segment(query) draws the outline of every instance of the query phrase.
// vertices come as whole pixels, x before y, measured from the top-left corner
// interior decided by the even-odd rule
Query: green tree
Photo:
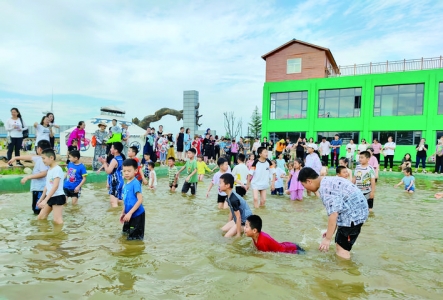
[[[3,120],[0,120],[0,127],[3,127],[4,125],[5,124],[1,121]]]
[[[249,132],[252,136],[256,137],[260,137],[261,136],[262,118],[261,114],[259,111],[258,107],[256,106],[251,117],[251,121],[252,122],[248,123],[249,127]]]

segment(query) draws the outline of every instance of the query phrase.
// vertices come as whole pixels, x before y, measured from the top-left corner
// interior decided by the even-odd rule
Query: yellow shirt
[[[204,175],[205,174],[205,170],[206,170],[210,172],[212,171],[206,164],[204,161],[197,161],[197,174],[201,175],[202,174]]]

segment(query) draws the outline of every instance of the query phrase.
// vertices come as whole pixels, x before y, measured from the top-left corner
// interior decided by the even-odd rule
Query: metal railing
[[[331,74],[327,77],[352,76],[370,74],[375,74],[395,72],[402,72],[418,70],[423,70],[436,69],[443,68],[443,56],[440,57],[416,59],[395,61],[390,61],[374,63],[364,64],[357,64],[345,66],[339,66],[339,74],[334,74],[332,70],[329,70]]]

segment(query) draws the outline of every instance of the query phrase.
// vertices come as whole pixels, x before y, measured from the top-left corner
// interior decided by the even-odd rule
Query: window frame
[[[384,145],[387,141],[387,137],[389,136],[393,136],[393,141],[399,146],[413,146],[419,144],[420,140],[421,139],[423,135],[423,131],[419,130],[410,130],[412,131],[404,130],[399,130],[397,131],[372,131],[372,138],[371,142],[376,138],[380,143]],[[405,133],[407,132],[411,132],[412,134],[412,144],[398,143],[398,139],[406,139],[402,137],[398,137],[400,132],[401,133]],[[382,140],[381,137],[381,133],[385,133],[382,135],[387,135],[386,140]]]
[[[272,120],[301,119],[307,119],[307,112],[308,90],[301,90],[303,91],[280,92],[270,93],[270,106],[269,119]],[[290,102],[295,100],[300,100],[300,104],[298,114],[294,114],[294,117],[289,116],[290,106],[289,106]],[[286,100],[286,110],[282,117],[277,118],[277,113],[280,113],[277,109],[279,102],[284,102]],[[294,94],[295,93],[301,97],[290,98],[290,94]],[[279,104],[285,104],[281,103]]]
[[[291,59],[287,59],[286,70],[286,74],[297,74],[302,72],[302,58],[289,58]],[[290,68],[294,68],[294,71],[290,70]],[[297,68],[298,66],[298,70]]]
[[[425,83],[414,83],[410,84],[387,85],[379,86],[374,86],[374,98],[373,117],[380,117],[403,116],[422,116],[424,111],[424,93]],[[409,94],[415,94],[415,99],[414,114],[399,114],[399,108],[403,102],[399,99],[401,99],[400,95],[406,95]],[[382,111],[389,111],[389,108],[383,108],[383,95],[395,95],[393,102],[395,101],[395,113],[388,115],[382,115]],[[401,87],[411,86],[415,85],[415,93],[405,92],[401,92]],[[396,93],[387,93],[383,94],[383,89],[393,88],[396,87],[397,91]],[[421,93],[421,105],[417,105],[417,98]],[[422,92],[416,91],[418,90],[418,86],[422,86]],[[380,92],[377,90],[380,89]],[[394,110],[394,108],[391,109]]]
[[[437,113],[438,115],[442,115],[443,113],[443,82],[439,82],[438,101],[438,106]]]
[[[351,88],[331,89],[324,89],[318,90],[318,103],[317,118],[356,118],[361,117],[361,105],[362,87],[349,87]],[[351,103],[353,108],[352,111],[352,116],[341,115],[345,111],[341,112],[340,107],[345,105],[345,99],[350,97],[354,98]],[[331,113],[326,109],[327,105],[327,99],[334,99],[337,98],[337,116],[331,116]],[[327,96],[328,92],[331,93],[331,91],[337,91],[339,95],[335,96]],[[349,91],[353,89],[353,95],[346,95],[348,94],[340,95],[345,91]],[[358,104],[358,107],[355,105]]]

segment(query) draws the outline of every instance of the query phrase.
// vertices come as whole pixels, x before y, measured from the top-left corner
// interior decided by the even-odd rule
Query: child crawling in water
[[[261,218],[257,215],[249,215],[247,219],[244,230],[246,236],[251,237],[255,246],[259,251],[268,252],[279,252],[297,254],[304,252],[304,250],[298,245],[294,243],[290,242],[285,242],[279,243],[266,233],[261,231],[262,226],[262,222]]]

